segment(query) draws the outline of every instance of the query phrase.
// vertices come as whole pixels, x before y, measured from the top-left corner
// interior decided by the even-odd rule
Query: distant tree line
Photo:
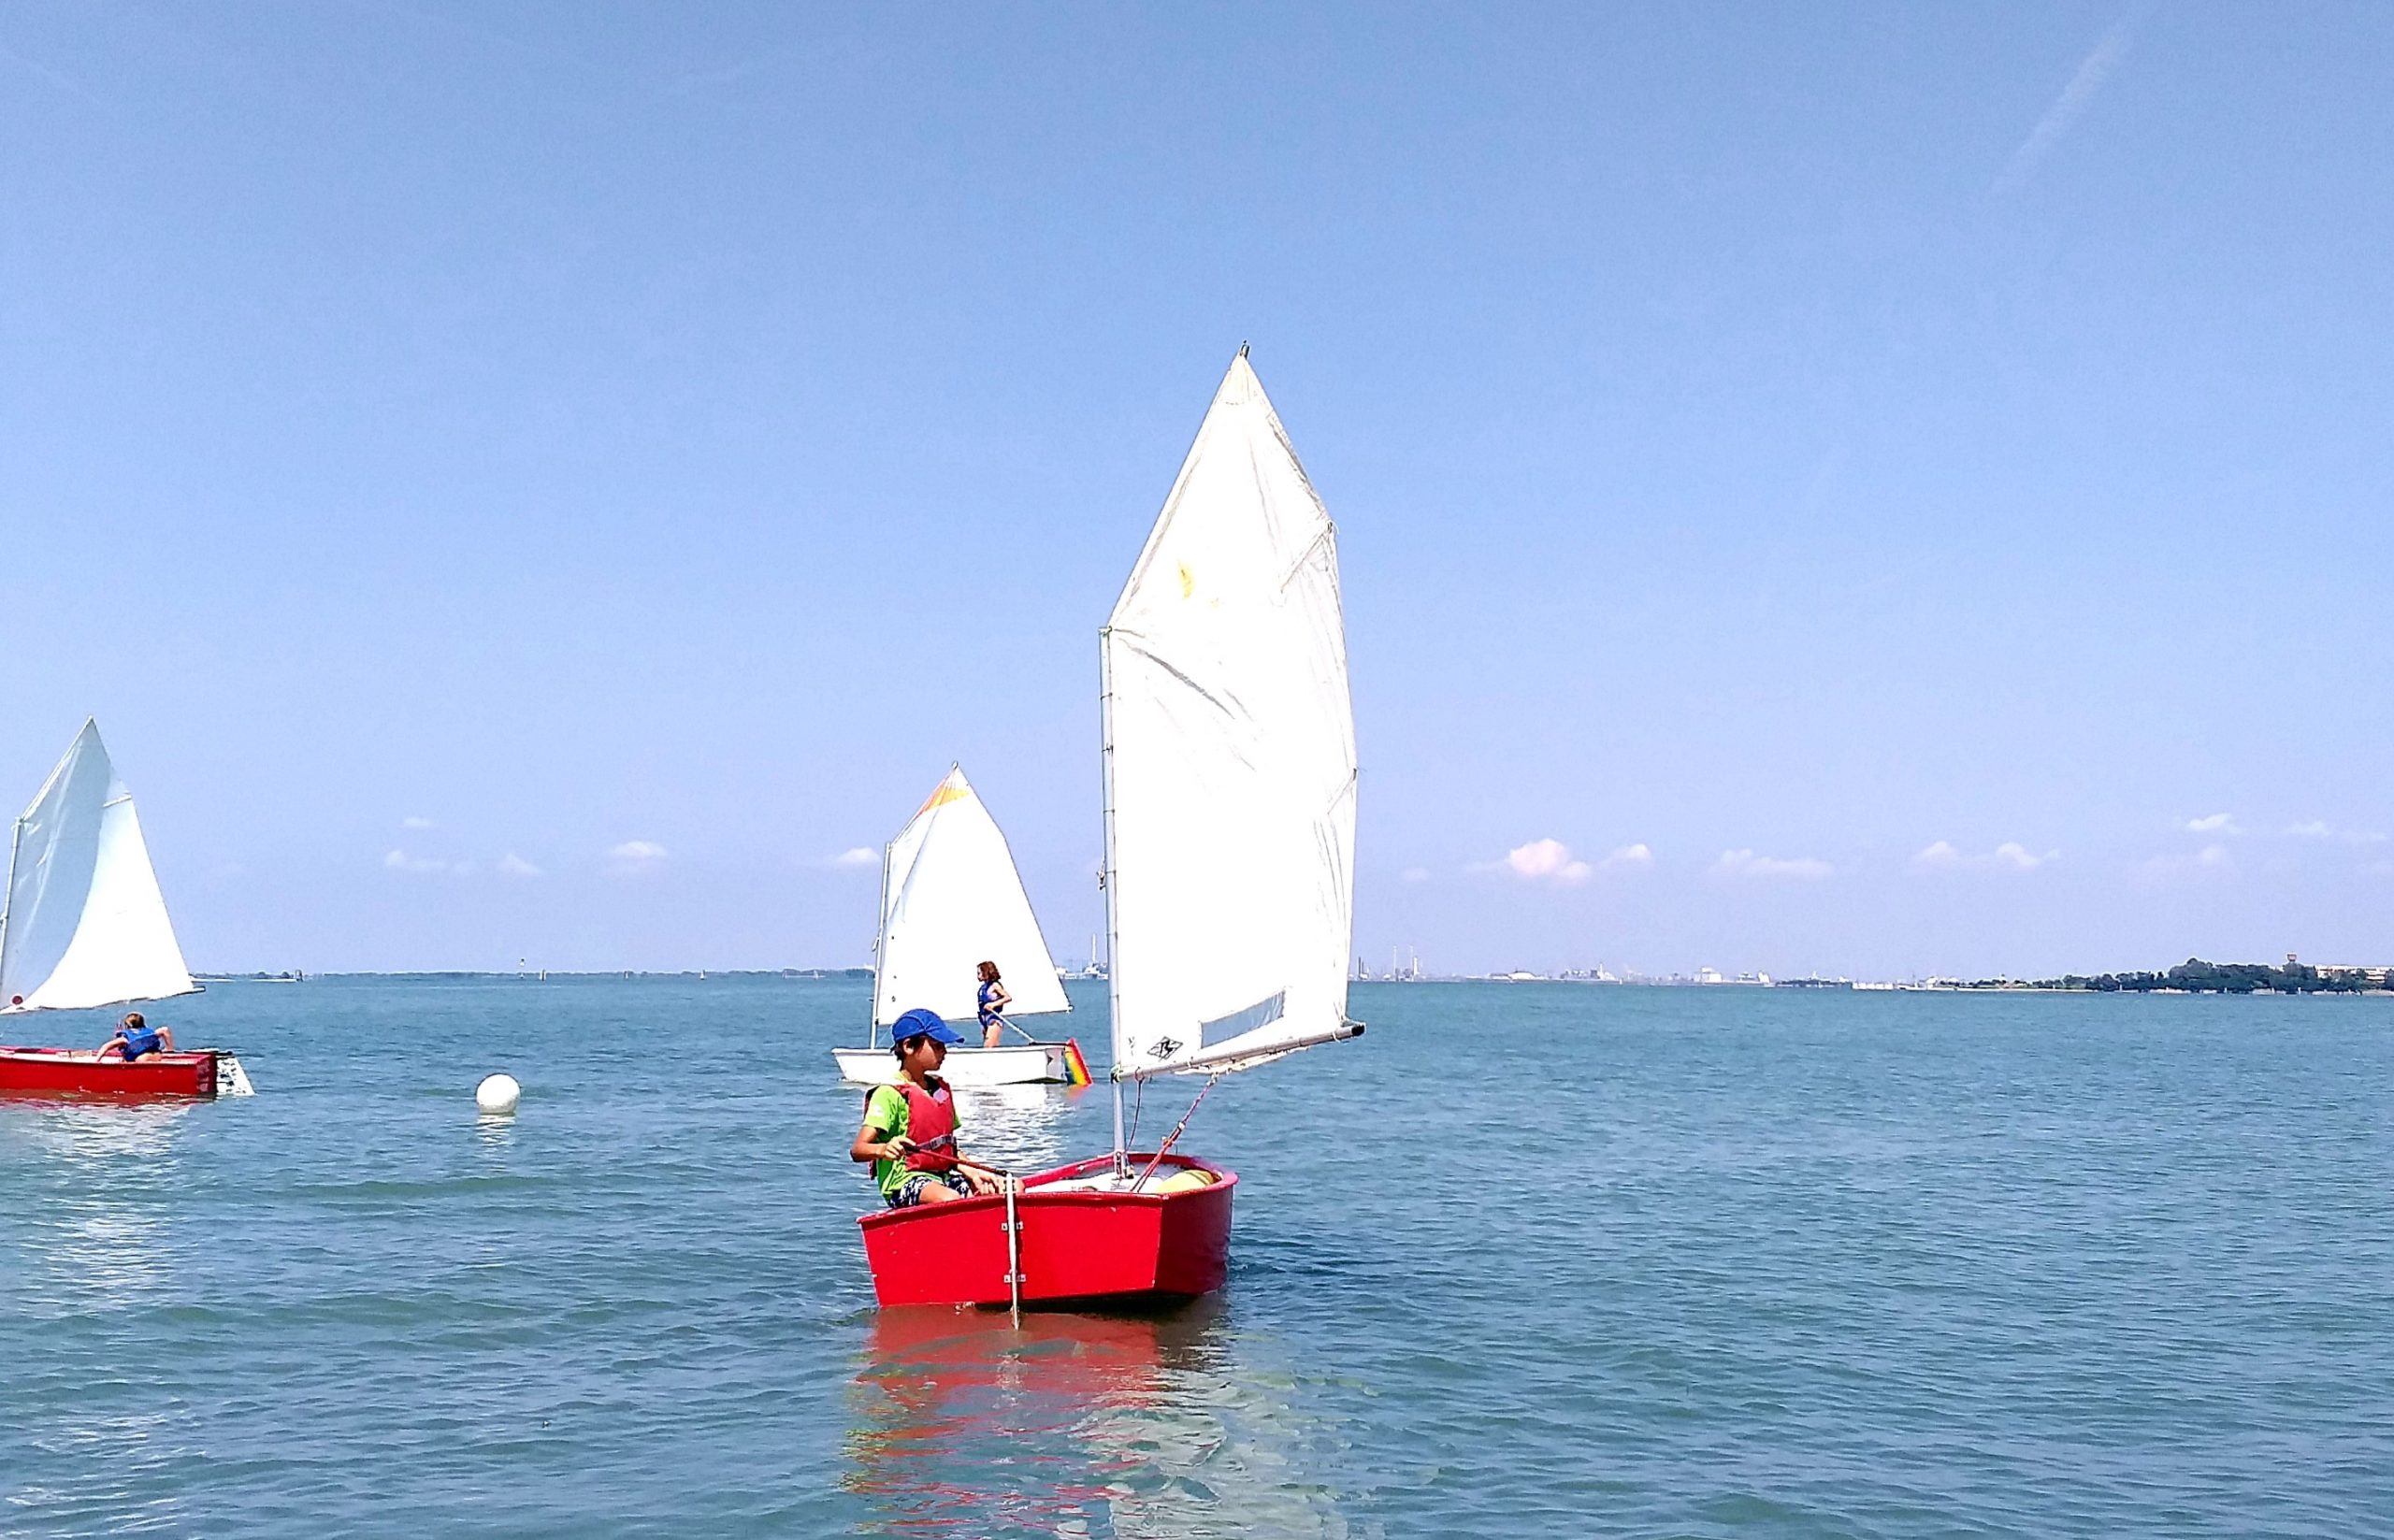
[[[2363,978],[2344,973],[2324,975],[2311,965],[2290,964],[2283,967],[2254,963],[2214,963],[2191,957],[2186,962],[2159,972],[2133,971],[2088,976],[2073,974],[2060,978],[2037,981],[2037,987],[2109,992],[2146,992],[2159,990],[2247,994],[2257,992],[2305,993],[2364,992],[2372,986]]]

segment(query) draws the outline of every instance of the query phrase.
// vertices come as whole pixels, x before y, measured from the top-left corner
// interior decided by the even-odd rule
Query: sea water
[[[875,1311],[854,1220],[872,1196],[847,1154],[862,1097],[832,1083],[829,1047],[858,1038],[867,997],[860,982],[720,978],[344,980],[223,986],[152,1011],[183,1039],[240,1050],[259,1095],[183,1108],[0,1104],[0,1534],[1103,1536],[1585,1535],[2349,1535],[2394,1531],[2394,1000],[1909,994],[1478,985],[1360,986],[1352,1002],[1369,1035],[1220,1083],[1183,1142],[1241,1173],[1229,1288],[1188,1309],[1151,1317]],[[1104,1146],[1104,1085],[967,1097],[967,1147],[1028,1167]],[[1148,1142],[1185,1113],[1195,1084],[1154,1083],[1136,1109]],[[494,1070],[524,1083],[518,1116],[478,1117],[472,1087]],[[1104,1065],[1103,987],[1076,986],[1073,1031]],[[99,1042],[97,1016],[19,1018],[10,1031]]]

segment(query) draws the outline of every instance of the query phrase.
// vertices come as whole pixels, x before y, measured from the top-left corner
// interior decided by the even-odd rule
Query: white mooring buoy
[[[521,1086],[512,1075],[501,1072],[488,1075],[478,1085],[475,1095],[478,1107],[483,1114],[493,1115],[512,1115],[515,1112],[521,1094]]]

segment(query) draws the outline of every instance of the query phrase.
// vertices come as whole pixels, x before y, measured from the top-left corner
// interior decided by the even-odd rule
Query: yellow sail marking
[[[945,781],[917,811],[916,818],[937,807],[967,799],[971,795],[970,788]]]

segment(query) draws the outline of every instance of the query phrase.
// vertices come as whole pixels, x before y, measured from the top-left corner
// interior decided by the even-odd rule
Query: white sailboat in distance
[[[172,928],[130,794],[116,774],[94,721],[88,719],[35,800],[14,826],[7,893],[0,914],[0,1012],[87,1008],[173,997],[196,991]]]
[[[32,803],[13,826],[6,898],[0,900],[0,1015],[80,1010],[168,998],[196,992],[171,924],[130,793],[119,778],[94,722],[88,719]],[[0,1093],[134,1097],[248,1094],[250,1084],[238,1059],[208,1050],[151,1053],[132,1064],[98,1060],[88,1042],[65,1047],[0,1047]]]
[[[977,1032],[977,964],[993,960],[1013,998],[1006,1020],[1068,1012],[1071,1007],[1002,831],[958,766],[945,778],[886,849],[869,1045],[832,1050],[844,1081],[880,1085],[897,1078],[897,1059],[878,1033],[911,1009],[929,1009],[957,1026],[971,1043]],[[1087,1082],[1075,1044],[1034,1041],[1017,1028],[1018,1040],[992,1049],[960,1044],[949,1051],[942,1076],[958,1088],[1053,1081]]]

